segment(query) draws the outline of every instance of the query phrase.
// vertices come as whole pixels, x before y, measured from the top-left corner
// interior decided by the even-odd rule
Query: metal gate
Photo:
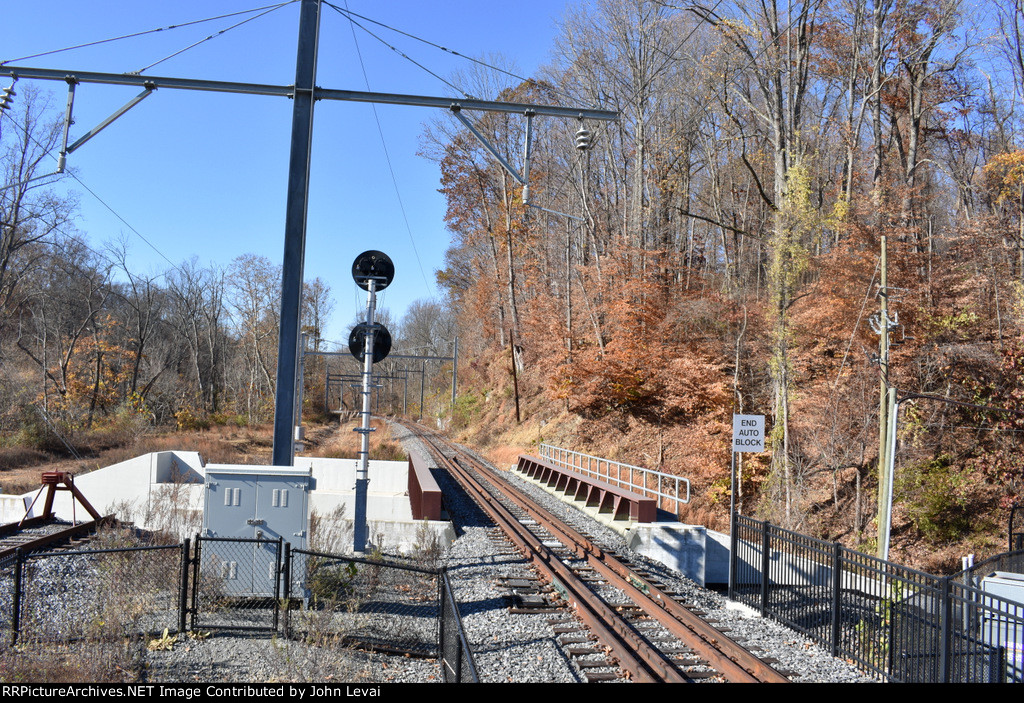
[[[197,537],[193,562],[191,629],[276,630],[278,625],[278,604],[281,593],[283,539]]]

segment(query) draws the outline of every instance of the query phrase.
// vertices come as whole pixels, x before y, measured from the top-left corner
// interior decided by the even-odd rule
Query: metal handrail
[[[619,487],[623,487],[646,496],[657,498],[660,507],[662,497],[674,503],[674,513],[678,514],[680,503],[688,503],[690,499],[690,479],[594,456],[541,443],[539,447],[540,456],[547,460],[586,475],[599,478]],[[680,498],[680,488],[684,488],[684,497]],[[654,487],[648,485],[648,479],[655,483]]]

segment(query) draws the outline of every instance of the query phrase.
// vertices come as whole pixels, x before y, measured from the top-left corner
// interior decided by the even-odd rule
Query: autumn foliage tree
[[[977,67],[982,53],[956,0],[766,2],[756,6],[687,6],[641,0],[607,0],[566,16],[542,97],[621,110],[618,124],[593,126],[596,142],[587,152],[573,153],[570,124],[547,127],[548,140],[536,152],[545,164],[530,192],[549,208],[581,219],[524,213],[494,165],[457,126],[438,144],[453,241],[439,275],[476,359],[506,350],[512,327],[528,361],[525,384],[546,397],[545,417],[559,407],[580,434],[565,441],[616,445],[590,436],[580,421],[605,429],[644,456],[643,436],[667,437],[650,464],[702,476],[692,514],[721,504],[729,459],[720,439],[731,411],[768,415],[770,455],[742,457],[745,509],[791,526],[862,544],[872,532],[881,370],[872,318],[878,314],[879,252],[882,234],[889,240],[888,288],[894,331],[886,381],[902,394],[919,393],[946,399],[902,405],[897,468],[924,481],[906,495],[907,519],[919,527],[928,492],[978,462],[1012,471],[1010,417],[979,410],[987,436],[982,442],[968,438],[969,417],[953,403],[1008,407],[1018,382],[1002,359],[1021,334],[1024,214],[1017,89],[1000,92]],[[1005,505],[1017,492],[995,490],[997,468],[970,482],[971,507]],[[510,121],[498,141],[515,164],[517,128]],[[1016,52],[1001,50],[984,58],[1011,63]],[[485,385],[501,381],[493,374],[467,377]],[[701,445],[705,468],[688,452]]]

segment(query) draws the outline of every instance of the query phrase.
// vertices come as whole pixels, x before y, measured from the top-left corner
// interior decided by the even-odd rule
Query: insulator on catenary
[[[16,93],[14,90],[14,84],[4,89],[2,94],[0,94],[0,111],[7,109],[11,104]]]
[[[576,145],[577,149],[584,151],[590,148],[592,144],[592,139],[593,133],[585,128],[581,128],[576,134]]]

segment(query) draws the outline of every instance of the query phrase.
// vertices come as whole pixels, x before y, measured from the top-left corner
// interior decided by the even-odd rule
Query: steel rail
[[[539,524],[548,530],[579,557],[586,559],[588,565],[629,596],[634,603],[655,619],[731,682],[744,683],[786,683],[788,678],[735,642],[664,592],[649,580],[638,574],[612,553],[606,551],[578,532],[525,498],[513,498]],[[509,491],[519,492],[510,486]]]
[[[690,681],[672,660],[648,643],[618,612],[590,590],[545,544],[522,525],[514,515],[455,459],[449,459],[437,445],[441,438],[422,434],[422,428],[417,427],[442,464],[458,478],[477,500],[481,507],[535,565],[570,594],[577,613],[585,623],[611,650],[610,655],[638,682],[682,683]]]
[[[525,502],[517,501],[540,524],[550,531],[613,585],[626,593],[636,604],[689,646],[701,657],[730,681],[736,683],[786,683],[789,679],[668,595],[649,580],[638,574],[614,554],[605,550],[543,509]]]
[[[95,531],[100,527],[116,521],[114,515],[109,515],[96,520],[92,520],[72,526],[60,531],[41,536],[38,538],[7,547],[0,543],[0,566],[7,564],[14,557],[19,549],[24,553],[40,550],[55,543],[75,538]],[[18,532],[10,533],[4,530],[4,539],[15,537]]]
[[[787,678],[667,595],[648,580],[635,573],[628,565],[546,511],[525,500],[516,500],[533,519],[551,532],[613,585],[626,593],[636,604],[691,648],[732,683],[787,682]]]

